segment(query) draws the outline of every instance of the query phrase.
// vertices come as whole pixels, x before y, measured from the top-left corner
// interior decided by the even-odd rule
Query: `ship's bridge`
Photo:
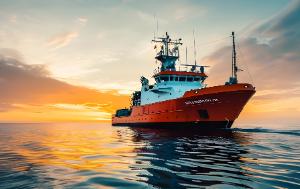
[[[204,87],[203,81],[208,77],[204,72],[204,66],[200,66],[196,64],[196,60],[194,65],[186,64],[182,64],[181,66],[191,67],[189,71],[184,71],[176,70],[176,62],[179,58],[179,46],[182,45],[181,39],[171,39],[167,32],[165,37],[160,37],[156,38],[152,41],[156,43],[154,49],[159,48],[158,44],[161,45],[159,51],[155,57],[161,64],[160,68],[158,68],[158,73],[155,73],[153,77],[156,81],[153,85],[149,85],[149,80],[144,77],[141,77],[141,82],[142,84],[141,91],[135,94],[132,101],[134,105],[143,105],[162,101],[179,98],[183,96],[185,92],[191,90],[196,89],[200,89]]]
[[[182,97],[186,91],[196,89],[200,89],[204,87],[203,81],[207,78],[207,75],[204,73],[193,71],[179,71],[165,70],[167,71],[162,71],[158,73],[153,76],[156,82],[152,85],[149,85],[147,79],[142,77],[141,82],[142,82],[141,97],[141,105],[142,105],[168,100]]]
[[[207,77],[207,75],[205,73],[199,72],[178,71],[161,71],[153,76],[156,82],[156,83],[167,82],[203,82]]]

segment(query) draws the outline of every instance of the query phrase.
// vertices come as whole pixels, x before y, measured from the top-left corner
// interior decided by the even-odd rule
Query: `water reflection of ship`
[[[177,130],[173,132],[162,129],[158,130],[147,128],[132,128],[134,135],[133,140],[136,142],[142,142],[147,144],[147,146],[136,149],[137,155],[136,162],[131,167],[132,170],[141,170],[138,176],[140,180],[146,182],[150,185],[160,188],[181,188],[215,186],[244,187],[249,188],[249,179],[242,166],[244,162],[243,156],[248,153],[243,144],[247,143],[247,135],[230,130],[210,131],[204,131],[200,134],[194,130],[184,130],[184,132]]]

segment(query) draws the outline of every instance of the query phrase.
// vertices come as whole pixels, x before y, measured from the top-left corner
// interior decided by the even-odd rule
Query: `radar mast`
[[[240,69],[239,69],[237,65],[236,56],[235,39],[235,34],[236,33],[232,32],[232,42],[233,46],[232,51],[232,62],[231,73],[231,77],[229,78],[229,82],[224,83],[227,84],[236,84],[238,83],[237,72],[240,71],[244,71]]]
[[[168,70],[172,71],[176,71],[175,64],[176,66],[176,61],[178,60],[179,56],[179,45],[182,45],[181,38],[174,40],[171,39],[167,32],[165,37],[159,37],[152,40],[152,42],[154,42],[160,44],[161,44],[160,49],[155,58],[161,62],[161,66],[160,71],[164,71]],[[156,44],[153,48],[157,48]]]

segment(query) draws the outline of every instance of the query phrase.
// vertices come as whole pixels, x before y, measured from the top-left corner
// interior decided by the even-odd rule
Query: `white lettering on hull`
[[[219,99],[215,98],[211,99],[201,99],[197,100],[187,101],[186,100],[185,105],[190,105],[199,104],[206,103],[215,102],[219,102]]]

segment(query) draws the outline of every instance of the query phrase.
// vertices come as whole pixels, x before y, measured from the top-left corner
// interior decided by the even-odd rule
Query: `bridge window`
[[[161,81],[169,81],[169,77],[167,76],[162,76],[160,77]]]
[[[186,81],[186,77],[179,77],[179,81]]]
[[[199,81],[200,79],[200,77],[196,77],[195,76],[194,81]]]
[[[174,79],[174,77],[172,76],[170,76],[170,81],[173,81]]]
[[[176,75],[175,77],[175,81],[178,81],[178,77]]]
[[[193,77],[187,77],[187,81],[190,82],[194,81],[193,80]]]

